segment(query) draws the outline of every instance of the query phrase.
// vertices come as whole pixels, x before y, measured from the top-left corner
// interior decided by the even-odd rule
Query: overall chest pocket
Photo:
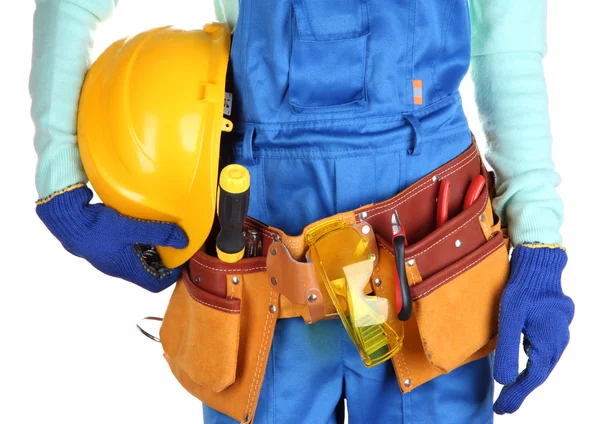
[[[370,31],[369,18],[369,0],[292,0],[293,5],[292,36],[292,48],[290,62],[289,87],[290,103],[295,113],[303,114],[308,113],[339,112],[365,109],[367,105],[366,78],[367,42]]]

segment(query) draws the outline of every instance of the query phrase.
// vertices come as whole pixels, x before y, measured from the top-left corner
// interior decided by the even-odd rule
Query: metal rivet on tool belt
[[[409,379],[407,379],[404,381],[404,385],[407,387],[411,387],[410,386],[412,383],[413,382]]]
[[[275,305],[271,305],[269,306],[269,310],[271,313],[275,313],[277,309]]]
[[[372,253],[368,255],[368,259],[371,261],[375,261],[376,259],[376,255]]]
[[[482,223],[485,219],[485,215],[483,214],[481,215],[480,216],[480,220]]]
[[[434,181],[432,182],[437,182],[439,179],[440,178],[436,175],[434,175],[432,179]]]
[[[407,264],[412,267],[413,266],[415,265],[415,260],[413,259],[409,259],[411,260],[408,260]]]
[[[314,303],[317,299],[317,295],[313,294],[312,294],[308,296],[308,301],[312,303]]]
[[[273,239],[274,237],[274,241],[279,242],[281,241],[281,236],[278,234],[274,234]]]
[[[195,280],[198,285],[201,281],[201,280],[200,276],[196,276]]]
[[[364,212],[361,212],[359,216],[361,220],[365,220],[368,216],[368,213],[366,211],[362,211]]]
[[[455,246],[458,248],[462,246],[462,241],[459,239],[457,239],[455,243]]]
[[[270,281],[273,286],[277,285],[278,281],[277,278],[273,277],[272,277]]]
[[[366,235],[370,233],[370,227],[368,225],[364,225],[366,226],[363,226],[361,230],[364,235]]]
[[[277,255],[277,249],[275,248],[271,248],[270,252],[273,256]]]
[[[374,285],[378,287],[379,286],[382,284],[382,280],[378,278],[377,277],[374,281]]]
[[[236,285],[240,283],[240,279],[237,277],[233,277],[232,280],[232,284]]]

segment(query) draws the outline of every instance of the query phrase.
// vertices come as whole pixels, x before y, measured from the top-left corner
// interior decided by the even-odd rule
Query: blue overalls
[[[389,198],[471,146],[471,136],[458,91],[470,62],[470,26],[467,0],[240,0],[240,13],[233,39],[230,64],[235,132],[224,138],[222,148],[224,161],[244,164],[251,172],[251,195],[250,216],[295,236],[312,221]],[[349,423],[478,424],[492,422],[492,378],[489,357],[473,362],[402,395],[390,361],[370,369],[365,367],[339,319],[308,325],[300,318],[278,320],[254,423],[301,424],[344,423],[344,398],[347,403]],[[204,423],[235,423],[231,419],[205,406]]]

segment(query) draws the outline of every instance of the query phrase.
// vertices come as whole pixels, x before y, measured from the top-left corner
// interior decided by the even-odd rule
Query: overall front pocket
[[[241,300],[236,298],[222,298],[202,289],[190,280],[189,273],[186,269],[176,286],[169,303],[160,332],[160,337],[167,361],[178,380],[182,383],[189,380],[214,392],[220,392],[234,383],[236,376],[240,330]]]
[[[508,253],[503,233],[498,231],[485,244],[446,268],[412,287],[413,302],[414,311],[425,355],[431,364],[446,373],[460,366],[472,355],[490,342],[497,335],[498,318],[500,298],[510,272]]]
[[[367,105],[367,97],[365,80],[367,53],[367,42],[369,30],[368,0],[348,0],[344,2],[332,2],[328,0],[292,0],[295,15],[290,63],[289,84],[290,103],[295,113],[306,113],[339,112],[365,109]]]

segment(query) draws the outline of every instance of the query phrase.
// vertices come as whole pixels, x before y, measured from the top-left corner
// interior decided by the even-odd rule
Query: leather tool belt
[[[252,219],[247,220],[246,227],[257,231],[263,245],[262,256],[244,259],[234,264],[227,264],[201,250],[193,257],[176,286],[166,312],[160,334],[166,359],[179,382],[192,394],[211,407],[241,422],[252,421],[262,383],[277,319],[301,317],[309,324],[336,316],[335,309],[326,302],[312,264],[303,260],[307,249],[304,234],[324,222],[336,219],[352,225],[370,224],[372,241],[379,253],[368,290],[395,303],[395,264],[392,245],[391,216],[395,210],[402,218],[410,245],[405,250],[405,267],[413,298],[413,314],[409,321],[401,322],[392,313],[389,322],[404,338],[403,347],[392,359],[400,390],[405,393],[438,376],[491,353],[495,347],[500,296],[509,275],[508,240],[491,206],[493,178],[485,168],[475,143],[468,150],[388,200],[322,220],[308,226],[301,235],[292,237]],[[449,221],[436,229],[436,199],[441,180],[449,180],[453,189],[449,201]],[[487,188],[471,206],[462,211],[463,197],[471,181],[480,174],[487,179]]]

